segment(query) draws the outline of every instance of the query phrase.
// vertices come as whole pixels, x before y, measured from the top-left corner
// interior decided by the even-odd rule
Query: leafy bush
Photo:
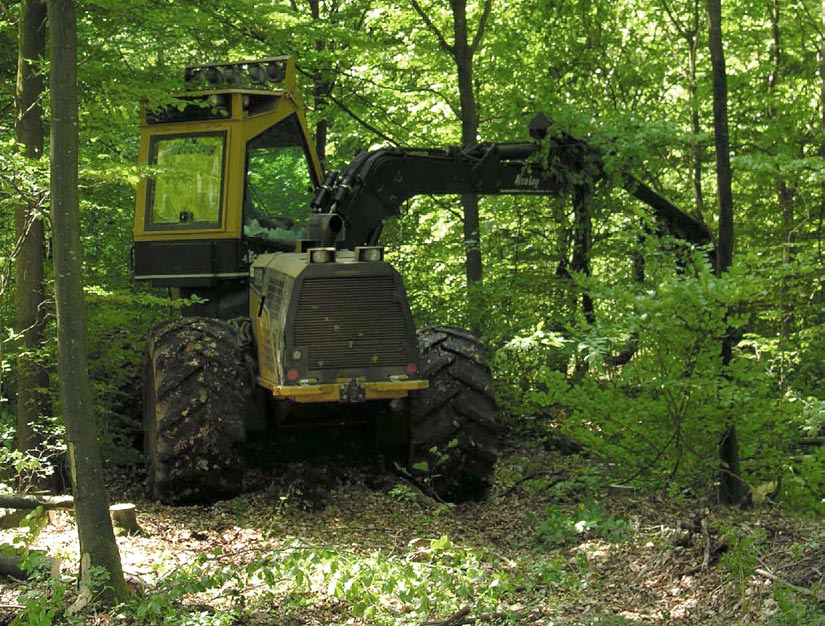
[[[595,538],[613,542],[619,542],[627,540],[631,533],[630,525],[624,520],[611,517],[595,502],[579,504],[576,509],[570,512],[557,505],[548,505],[543,519],[536,528],[535,537],[541,547],[558,547],[572,544]]]
[[[746,305],[756,297],[765,283],[741,269],[721,278],[715,277],[704,259],[698,256],[680,273],[658,269],[657,281],[634,287],[602,288],[598,295],[613,315],[608,319],[570,329],[580,360],[587,363],[587,374],[576,384],[571,384],[566,374],[548,366],[537,368],[542,385],[527,394],[535,407],[564,409],[566,428],[587,447],[614,464],[618,473],[625,479],[643,478],[657,485],[674,483],[703,492],[714,482],[717,472],[717,444],[725,423],[737,425],[745,479],[752,482],[774,479],[781,473],[785,453],[800,425],[801,411],[786,400],[766,365],[764,352],[753,348],[756,337],[739,347],[727,369],[721,364],[720,345],[727,331],[742,335],[752,322]],[[623,367],[612,366],[610,355],[633,337],[637,345],[636,355]]]

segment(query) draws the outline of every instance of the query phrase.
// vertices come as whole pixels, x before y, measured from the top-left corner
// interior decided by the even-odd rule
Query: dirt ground
[[[504,570],[513,584],[493,605],[473,601],[488,590],[477,586],[457,596],[455,605],[435,602],[424,619],[389,597],[380,599],[391,612],[358,618],[354,598],[326,584],[306,588],[299,593],[289,580],[276,580],[282,591],[256,604],[250,578],[241,589],[217,582],[215,593],[182,594],[176,602],[179,612],[213,616],[231,600],[238,616],[232,623],[305,625],[390,623],[429,624],[675,624],[825,624],[825,528],[821,519],[792,515],[770,506],[741,510],[710,507],[689,497],[667,499],[620,490],[614,494],[596,480],[587,480],[589,461],[530,446],[510,450],[499,462],[496,485],[488,501],[447,506],[433,500],[392,475],[379,475],[370,467],[304,463],[251,472],[243,496],[207,507],[168,507],[146,500],[139,469],[109,471],[112,501],[136,503],[142,534],[118,537],[124,570],[135,589],[146,597],[169,576],[198,562],[207,571],[241,571],[257,560],[301,547],[317,554],[345,554],[350,564],[361,558],[409,566],[431,556],[440,537],[448,537],[452,581],[474,576],[461,559],[480,559],[482,587]],[[76,530],[71,512],[54,513],[33,546],[61,559],[64,576],[73,574],[77,560]],[[22,606],[28,584],[0,578],[0,624],[9,623]],[[89,624],[153,623],[124,611],[91,613],[85,619]],[[1,530],[3,543],[15,532]],[[526,476],[523,469],[529,457],[532,470]],[[388,597],[400,593],[384,584]],[[239,598],[245,598],[245,609],[237,611]]]

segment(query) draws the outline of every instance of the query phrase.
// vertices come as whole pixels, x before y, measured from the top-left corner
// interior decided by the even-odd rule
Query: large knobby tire
[[[447,501],[477,500],[486,497],[491,485],[496,458],[498,428],[495,419],[497,409],[492,394],[491,374],[481,346],[475,336],[459,328],[438,326],[419,329],[418,334],[422,373],[429,381],[429,387],[417,393],[412,399],[411,420],[411,434],[412,444],[411,465],[413,473],[438,496]]]
[[[244,470],[245,419],[253,407],[254,390],[237,331],[226,322],[210,318],[186,317],[154,327],[148,336],[144,386],[144,446],[147,463],[148,485],[150,496],[167,504],[205,503],[236,496],[242,491]]]

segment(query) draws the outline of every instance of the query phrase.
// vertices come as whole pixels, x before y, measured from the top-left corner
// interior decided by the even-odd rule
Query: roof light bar
[[[234,88],[271,89],[287,82],[289,57],[274,57],[260,60],[205,64],[188,66],[184,69],[184,80],[189,87],[197,90],[217,88]]]

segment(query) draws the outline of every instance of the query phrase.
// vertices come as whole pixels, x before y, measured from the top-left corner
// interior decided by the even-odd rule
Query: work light
[[[384,250],[383,246],[363,246],[355,248],[355,257],[357,262],[376,262],[383,261],[384,255]]]
[[[311,248],[308,250],[310,263],[330,263],[335,261],[335,248],[329,247],[322,248]]]

